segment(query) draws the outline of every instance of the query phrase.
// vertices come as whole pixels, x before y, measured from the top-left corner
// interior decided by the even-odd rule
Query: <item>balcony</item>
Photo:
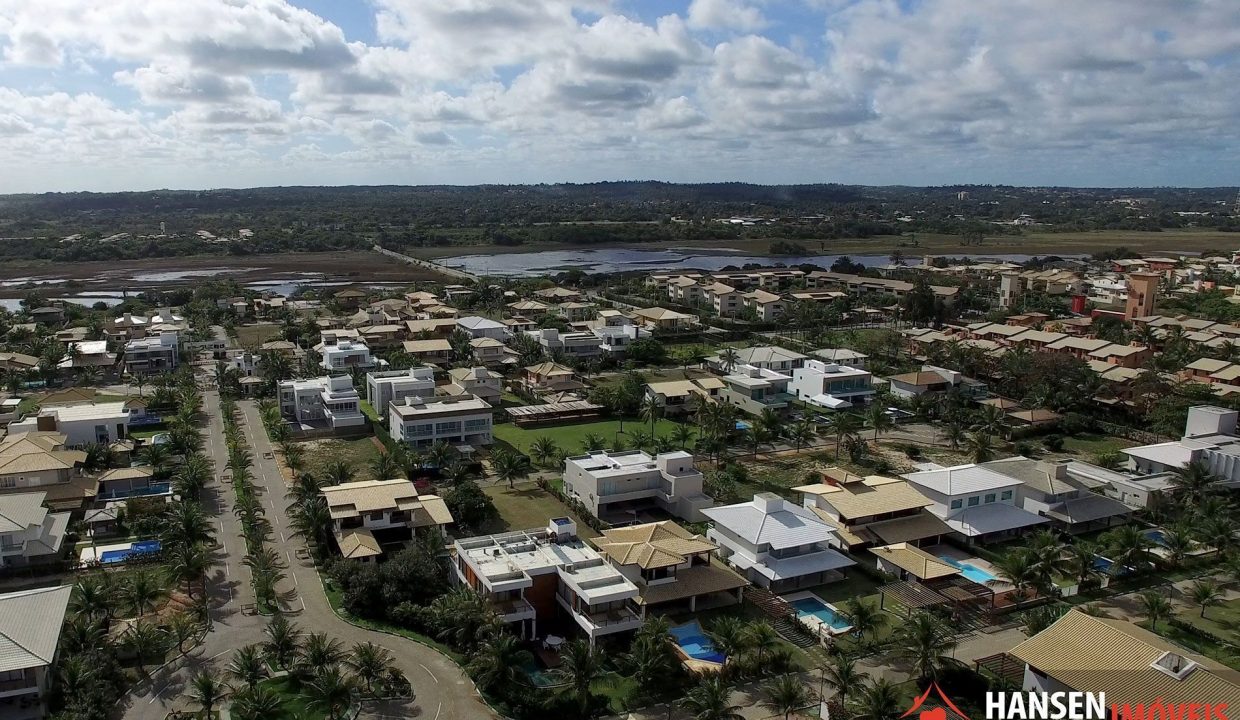
[[[12,697],[32,693],[39,693],[39,688],[33,671],[27,670],[24,677],[11,680],[0,681],[0,697]]]
[[[618,608],[594,612],[584,612],[580,610],[574,611],[577,615],[596,628],[607,628],[612,631],[624,630],[623,626],[642,623],[639,615],[628,607]]]
[[[491,600],[489,607],[506,622],[512,622],[535,617],[536,613],[535,609],[525,598],[516,598],[501,600]]]

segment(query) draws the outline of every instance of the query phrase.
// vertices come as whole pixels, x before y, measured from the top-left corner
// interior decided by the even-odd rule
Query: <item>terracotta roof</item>
[[[415,524],[445,524],[454,522],[443,500],[435,495],[420,496],[412,482],[402,479],[380,481],[364,481],[326,487],[321,490],[327,502],[333,520],[360,516],[371,512],[404,510],[412,512]]]
[[[371,530],[364,528],[354,528],[337,533],[337,542],[343,557],[353,559],[377,556],[382,554],[382,550]]]

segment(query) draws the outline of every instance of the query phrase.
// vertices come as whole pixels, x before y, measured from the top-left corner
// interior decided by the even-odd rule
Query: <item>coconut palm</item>
[[[341,671],[339,667],[332,666],[317,675],[306,687],[311,706],[322,711],[329,720],[339,720],[344,717],[353,700],[356,689],[353,679]]]
[[[653,435],[641,429],[630,432],[630,439],[634,448],[639,450],[647,447],[651,445],[653,441]]]
[[[782,716],[787,720],[793,712],[810,704],[811,700],[811,694],[798,677],[791,674],[784,674],[766,683],[762,689],[763,699],[761,705]]]
[[[122,595],[128,606],[136,616],[141,616],[152,610],[156,602],[161,597],[161,585],[149,571],[142,569],[131,574],[127,582],[121,588]]]
[[[526,681],[527,677],[521,668],[533,659],[532,655],[515,636],[507,632],[495,632],[489,634],[472,658],[468,666],[470,674],[481,687],[488,690],[512,687]]]
[[[582,450],[587,453],[600,451],[605,449],[607,441],[602,436],[595,433],[587,433],[583,436],[582,443]]]
[[[687,711],[693,720],[744,720],[740,713],[741,705],[730,704],[731,689],[720,676],[715,676],[704,679],[684,696],[680,702],[681,706]]]
[[[256,688],[260,682],[268,676],[268,665],[262,649],[258,644],[249,644],[234,651],[232,659],[227,668],[228,675],[249,690]]]
[[[1100,548],[1097,544],[1084,540],[1079,539],[1065,546],[1066,559],[1064,568],[1065,572],[1076,578],[1078,584],[1083,586],[1100,576],[1096,563]]]
[[[857,687],[869,677],[867,673],[857,670],[855,663],[852,659],[842,654],[834,655],[830,664],[821,668],[823,684],[835,691],[841,703],[846,703],[848,694],[853,688]]]
[[[671,438],[675,446],[687,451],[691,446],[692,440],[695,434],[694,428],[686,423],[679,423],[672,429]]]
[[[213,535],[211,522],[199,504],[191,501],[180,501],[172,504],[165,516],[163,524],[164,528],[161,539],[165,545],[172,547],[183,546],[193,546],[210,541]]]
[[[136,657],[139,665],[144,673],[148,658],[155,657],[162,657],[167,647],[167,637],[161,629],[153,623],[140,620],[129,629],[124,638],[124,643]]]
[[[295,476],[304,468],[305,458],[305,453],[301,446],[290,442],[285,442],[280,445],[284,463]]]
[[[1006,429],[1006,416],[1003,410],[998,407],[992,405],[988,405],[983,407],[977,415],[976,420],[973,426],[973,431],[984,433],[993,436],[1002,435]]]
[[[1162,545],[1167,554],[1167,558],[1172,564],[1177,566],[1182,564],[1196,545],[1192,538],[1193,528],[1183,525],[1177,525],[1166,528],[1162,531],[1163,538]]]
[[[1142,570],[1148,567],[1151,561],[1151,551],[1154,545],[1153,541],[1136,526],[1124,525],[1113,529],[1102,536],[1109,557],[1113,562],[1110,571],[1114,574],[1120,574],[1127,568]]]
[[[646,395],[643,398],[639,407],[639,415],[642,420],[649,421],[650,425],[650,436],[653,438],[656,434],[656,425],[663,412],[663,406],[654,395]]]
[[[247,689],[235,696],[231,708],[231,716],[240,720],[265,720],[279,716],[282,706],[282,697],[271,688],[261,687]]]
[[[885,678],[879,678],[865,685],[855,697],[851,708],[853,720],[895,720],[903,710],[901,697],[898,688]]]
[[[394,669],[394,661],[390,652],[381,647],[369,642],[362,642],[354,646],[346,662],[358,679],[364,683],[367,696],[375,696],[375,688],[377,683],[390,676]]]
[[[758,666],[762,667],[767,655],[773,650],[781,645],[779,634],[775,630],[767,621],[756,621],[744,628],[742,636],[742,640],[745,647],[753,652]]]
[[[727,347],[722,350],[719,354],[719,361],[725,372],[730,374],[740,361],[739,354],[735,348]]]
[[[968,435],[965,429],[960,423],[950,422],[942,427],[943,436],[952,450],[957,450],[968,440]]]
[[[1205,619],[1205,614],[1208,607],[1219,604],[1223,597],[1222,589],[1214,581],[1207,579],[1194,580],[1188,589],[1188,596],[1192,602],[1200,607],[1200,617]]]
[[[301,631],[283,616],[277,614],[268,624],[264,631],[267,637],[263,645],[265,655],[274,665],[282,669],[289,669],[295,659],[301,644]]]
[[[531,457],[535,458],[540,466],[546,467],[550,459],[556,457],[559,451],[558,445],[550,436],[544,435],[538,435],[531,444],[529,449]]]
[[[957,642],[949,630],[938,619],[926,612],[914,612],[899,629],[897,634],[903,646],[902,654],[909,659],[912,668],[923,682],[933,681],[939,678],[943,670],[954,662],[949,654],[955,650]]]
[[[854,633],[864,642],[868,634],[872,638],[886,623],[887,618],[875,604],[865,602],[857,598],[853,598],[846,603],[844,609],[845,613],[848,617]]]
[[[298,669],[306,675],[316,676],[328,669],[338,666],[346,656],[344,648],[339,641],[321,632],[311,632],[306,637],[298,658]]]
[[[369,463],[369,472],[372,480],[381,481],[397,478],[401,470],[400,466],[391,453],[386,452],[382,452]]]
[[[845,412],[838,412],[831,419],[829,426],[829,432],[835,436],[835,458],[838,462],[840,454],[840,449],[844,441],[849,438],[856,437],[862,428],[862,422],[859,416]]]
[[[302,538],[315,548],[320,550],[327,547],[332,534],[333,522],[325,497],[320,496],[307,499],[298,505],[288,507],[289,519],[289,526],[292,530],[294,535]]]
[[[510,489],[515,487],[515,481],[528,475],[528,463],[525,457],[512,452],[501,449],[493,452],[490,463],[492,472],[500,482],[505,482]]]
[[[1171,481],[1171,485],[1186,507],[1192,507],[1214,491],[1218,487],[1217,482],[1208,465],[1201,461],[1193,461],[1181,467],[1174,469]]]
[[[107,619],[111,617],[116,608],[118,597],[117,589],[110,579],[110,575],[103,574],[84,577],[79,581],[71,598],[70,607],[75,613],[82,614],[93,619]]]
[[[705,630],[705,634],[711,641],[713,647],[726,656],[733,657],[739,655],[746,645],[745,633],[746,629],[745,623],[737,617],[731,616],[721,616],[712,621]]]
[[[817,434],[816,428],[812,420],[808,418],[803,418],[788,429],[787,434],[787,438],[794,446],[797,452],[812,443]],[[839,446],[837,438],[837,457]]]
[[[321,478],[323,484],[330,486],[334,486],[344,484],[350,482],[354,476],[354,470],[351,463],[344,459],[336,459],[328,462],[324,467]]]
[[[1202,518],[1194,524],[1195,536],[1201,543],[1214,548],[1221,552],[1234,545],[1235,541],[1235,527],[1230,518],[1225,512],[1218,512]]]
[[[1139,600],[1145,615],[1150,624],[1150,629],[1156,631],[1158,622],[1170,616],[1172,611],[1171,601],[1167,597],[1152,591],[1147,591],[1139,594]]]
[[[605,674],[604,661],[602,654],[583,640],[575,640],[566,644],[559,654],[562,662],[559,670],[566,677],[574,695],[577,699],[581,717],[587,717],[592,699],[591,687],[593,683]]]
[[[1037,585],[1039,577],[1035,558],[1027,548],[1014,548],[993,562],[994,567],[998,570],[1001,580],[1011,584],[1017,597],[1022,598],[1026,595],[1029,589]],[[998,581],[992,580],[986,584],[992,584]]]
[[[224,697],[227,691],[227,686],[220,681],[208,671],[202,671],[192,677],[189,684],[189,698],[200,707],[204,717],[211,718],[215,707]]]
[[[178,651],[181,655],[185,655],[188,651],[186,644],[197,636],[202,627],[196,618],[188,612],[178,612],[170,617],[166,627],[169,637],[174,641]]]
[[[895,427],[895,423],[891,416],[887,413],[885,406],[880,403],[875,402],[870,404],[864,414],[869,425],[874,431],[873,441],[877,442],[880,433],[890,430]]]
[[[185,498],[197,498],[211,477],[212,473],[212,467],[209,460],[199,453],[190,453],[175,473],[174,482],[178,494]]]
[[[187,545],[179,544],[173,546],[165,557],[166,562],[165,570],[173,580],[184,583],[187,595],[192,599],[194,582],[202,580],[210,563],[207,553],[202,544]]]
[[[971,459],[976,463],[983,463],[993,459],[996,451],[995,444],[993,436],[981,430],[970,435],[967,442],[967,449]]]

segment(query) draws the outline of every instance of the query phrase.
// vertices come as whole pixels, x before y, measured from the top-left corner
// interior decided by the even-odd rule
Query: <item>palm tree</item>
[[[998,570],[1002,580],[1012,585],[1017,598],[1023,598],[1031,587],[1035,586],[1038,580],[1038,575],[1033,554],[1026,548],[1014,548],[993,562],[994,567]],[[992,579],[988,584],[997,582]]]
[[[582,443],[582,450],[587,453],[600,451],[605,449],[607,441],[602,436],[595,433],[587,433],[583,436]]]
[[[279,716],[282,706],[282,697],[271,688],[261,687],[247,689],[235,697],[231,709],[231,716],[243,720],[266,720]]]
[[[515,487],[515,481],[528,475],[528,465],[524,457],[515,453],[501,449],[494,452],[491,458],[491,470],[499,481],[506,482],[510,489]]]
[[[201,627],[196,618],[188,612],[177,612],[168,620],[167,631],[176,644],[179,653],[184,656],[187,651],[185,644],[196,636]]]
[[[380,481],[384,481],[398,477],[401,469],[399,464],[391,454],[387,452],[382,452],[371,461],[369,468],[370,475],[373,480]]]
[[[778,714],[782,714],[786,720],[790,717],[791,713],[810,704],[811,700],[811,694],[798,677],[791,674],[784,674],[767,683],[762,689],[764,698],[762,702],[763,706]]]
[[[263,646],[265,655],[273,664],[282,669],[288,669],[296,656],[301,644],[301,632],[282,615],[277,614],[268,624],[265,629],[266,639]]]
[[[928,613],[922,611],[914,613],[898,631],[898,635],[904,646],[903,653],[911,662],[912,668],[923,682],[937,680],[942,670],[953,661],[948,654],[956,648],[957,642],[949,630],[936,618]]]
[[[679,423],[672,429],[671,438],[675,445],[683,450],[689,450],[693,438],[695,434],[695,429],[687,423]]]
[[[559,448],[556,442],[550,436],[544,435],[538,435],[530,445],[530,455],[536,459],[540,466],[546,467],[548,464],[548,460],[556,456],[559,452]]]
[[[722,350],[719,354],[719,361],[725,372],[730,374],[739,362],[739,354],[735,348],[727,347]]]
[[[324,466],[322,477],[323,483],[330,486],[334,486],[344,484],[351,481],[354,475],[354,471],[350,462],[344,459],[337,459],[329,462]]]
[[[970,457],[974,463],[983,463],[993,459],[995,452],[995,446],[993,436],[985,432],[979,431],[969,436],[968,441],[968,449]]]
[[[780,646],[780,636],[767,621],[758,621],[751,624],[744,629],[742,636],[744,646],[754,652],[758,666],[762,667],[768,653]]]
[[[213,536],[211,522],[197,502],[183,501],[173,503],[165,517],[164,528],[161,539],[169,546],[192,546],[210,541]]]
[[[137,616],[144,615],[153,608],[155,603],[161,595],[161,585],[148,570],[138,570],[131,575],[128,582],[122,587],[122,593],[128,605]]]
[[[716,675],[703,680],[683,697],[679,704],[690,714],[692,720],[744,720],[740,713],[741,706],[730,703],[731,689],[722,678]]]
[[[874,431],[873,441],[877,444],[879,434],[894,428],[895,423],[882,404],[876,402],[870,404],[866,410],[865,415],[870,426]]]
[[[385,649],[369,642],[355,644],[346,662],[354,672],[357,678],[364,683],[367,695],[375,696],[374,690],[376,683],[389,676],[394,668],[394,662],[391,653]]]
[[[793,444],[797,452],[810,444],[817,434],[813,421],[808,418],[803,418],[792,426],[787,433],[787,437]],[[837,455],[838,453],[838,440],[837,442]]]
[[[886,622],[887,618],[875,604],[866,602],[854,597],[845,604],[845,613],[848,617],[854,632],[863,642],[868,634],[872,636],[878,632]]]
[[[1193,529],[1184,525],[1177,525],[1163,529],[1163,540],[1162,545],[1167,554],[1167,559],[1175,566],[1181,565],[1187,558],[1189,554],[1195,547],[1195,543],[1192,538]]]
[[[1150,555],[1154,544],[1152,540],[1135,526],[1127,525],[1118,527],[1104,534],[1103,538],[1110,558],[1113,562],[1109,572],[1117,575],[1129,568],[1140,571],[1150,566]]]
[[[639,415],[642,420],[648,420],[650,423],[650,436],[653,438],[656,434],[656,424],[663,412],[663,407],[655,396],[651,395],[645,395],[639,408]]]
[[[1235,543],[1235,528],[1229,516],[1224,512],[1212,513],[1202,518],[1194,525],[1196,539],[1208,546],[1212,547],[1221,552]],[[1202,503],[1201,508],[1208,504],[1208,500]]]
[[[489,635],[476,652],[468,665],[469,673],[481,687],[488,690],[511,687],[525,681],[527,677],[521,667],[532,660],[532,654],[523,648],[522,644],[513,634],[506,632],[494,632]]]
[[[162,657],[166,647],[166,637],[161,629],[153,623],[140,620],[131,627],[125,637],[125,643],[137,658],[140,667],[144,673],[147,658],[153,656]]]
[[[260,646],[256,644],[249,644],[235,650],[231,661],[227,668],[228,675],[243,685],[248,690],[252,690],[257,687],[260,682],[268,676],[268,668],[266,659]]]
[[[203,671],[194,675],[190,681],[190,698],[201,708],[203,716],[207,718],[213,717],[213,711],[215,707],[223,698],[227,690],[227,686],[222,683],[212,674],[208,671]]]
[[[602,654],[583,640],[575,640],[566,644],[560,654],[562,663],[560,670],[568,679],[570,686],[578,701],[581,717],[587,717],[592,698],[591,688],[593,683],[605,674]]]
[[[1140,594],[1139,599],[1145,614],[1150,623],[1150,629],[1156,631],[1158,622],[1169,617],[1172,611],[1171,601],[1167,597],[1152,591],[1147,591]]]
[[[902,703],[898,688],[885,678],[878,678],[863,687],[855,699],[851,709],[853,720],[895,720],[902,710]]]
[[[952,450],[958,450],[963,443],[967,440],[968,436],[965,429],[961,424],[954,422],[950,422],[942,426],[942,430],[944,438],[949,444]]]
[[[174,545],[172,550],[165,558],[167,562],[166,571],[170,577],[177,581],[184,583],[187,595],[193,599],[193,582],[202,579],[210,563],[206,552],[201,544],[187,545]]]
[[[1222,590],[1214,581],[1207,579],[1194,580],[1188,590],[1188,595],[1192,602],[1201,607],[1200,617],[1205,618],[1206,609],[1221,602],[1223,595]]]
[[[105,574],[101,575],[83,577],[78,583],[75,591],[71,597],[70,606],[75,613],[83,614],[92,619],[107,619],[111,617],[115,609],[117,601],[117,590],[110,580],[110,575]]]
[[[846,703],[848,694],[851,689],[858,686],[868,678],[868,674],[857,670],[854,660],[844,655],[833,655],[831,664],[821,668],[823,684],[834,690],[837,694],[841,704]]]
[[[1173,470],[1173,475],[1171,482],[1172,487],[1181,498],[1185,507],[1190,507],[1199,502],[1217,488],[1216,478],[1212,474],[1208,465],[1201,461],[1194,461]]]
[[[987,405],[981,409],[977,417],[977,421],[973,426],[974,431],[988,434],[993,436],[1002,435],[1006,428],[1005,422],[1006,416],[1003,410],[998,407],[991,405]]]
[[[345,657],[345,650],[339,641],[321,632],[311,632],[307,636],[300,653],[298,660],[299,669],[306,675],[317,676],[327,669],[338,666]]]
[[[845,439],[855,437],[862,428],[862,422],[858,416],[851,413],[839,412],[832,417],[829,427],[835,438],[835,458],[838,462],[841,446]]]
[[[311,706],[322,710],[329,720],[338,720],[343,717],[353,700],[355,692],[355,685],[352,678],[341,672],[340,668],[332,666],[317,675],[308,685],[308,695],[311,701]]]
[[[746,628],[744,622],[735,616],[722,616],[715,619],[705,630],[705,634],[711,641],[714,648],[728,657],[735,657],[744,649],[746,640],[745,636]]]
[[[197,498],[212,475],[212,468],[209,459],[198,453],[191,453],[185,459],[176,472],[174,480],[178,494],[186,498]]]

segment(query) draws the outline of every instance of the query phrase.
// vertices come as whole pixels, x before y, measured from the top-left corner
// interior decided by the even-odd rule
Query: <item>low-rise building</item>
[[[126,372],[133,374],[143,374],[169,372],[176,369],[179,363],[179,348],[178,333],[174,331],[165,331],[155,335],[129,340],[124,344],[123,361]]]
[[[19,422],[9,424],[9,434],[15,434],[30,432],[51,432],[63,435],[67,446],[73,448],[82,447],[93,444],[106,444],[127,438],[130,414],[124,402],[111,402],[99,403],[91,402],[66,406],[45,405],[36,415],[28,416]]]
[[[772,493],[759,493],[749,502],[704,509],[703,513],[713,524],[706,537],[719,546],[718,554],[755,584],[779,592],[835,581],[842,578],[839,569],[856,564],[832,548],[840,543],[833,527],[808,509],[795,505]]]
[[[458,583],[485,597],[503,622],[517,625],[520,637],[533,639],[539,636],[538,623],[546,625],[556,618],[568,618],[578,627],[592,645],[600,637],[637,630],[643,621],[636,602],[640,595],[638,587],[594,549],[578,538],[575,524],[569,517],[552,518],[547,528],[512,532],[457,540],[452,547],[454,576]]]
[[[746,293],[741,296],[743,306],[747,311],[752,311],[759,321],[770,322],[783,315],[786,309],[786,303],[783,296],[760,289],[757,289]]]
[[[945,393],[953,389],[958,389],[967,397],[974,399],[984,399],[988,394],[986,384],[962,376],[960,372],[934,366],[926,365],[919,371],[893,375],[888,377],[892,394],[898,397],[909,398],[935,393]]]
[[[651,330],[672,331],[692,328],[700,322],[697,316],[658,307],[636,309],[632,313],[637,322]]]
[[[967,464],[953,467],[909,473],[903,476],[933,503],[928,508],[954,531],[971,543],[984,543],[1018,535],[1049,522],[1048,518],[1022,508],[1020,492],[1023,481],[976,464]]]
[[[745,365],[778,372],[790,376],[793,370],[803,366],[807,359],[806,355],[777,346],[758,346],[747,348],[734,348],[730,353],[726,350],[718,352],[706,360],[709,367],[719,372],[730,373],[737,367]]]
[[[360,409],[361,399],[348,375],[330,377],[322,377],[304,380],[291,380],[279,382],[278,389],[279,407],[284,416],[302,425],[317,426],[325,425],[333,429],[339,429],[364,426],[366,418]]]
[[[722,379],[715,377],[705,377],[683,380],[648,383],[645,387],[645,395],[655,400],[662,409],[665,416],[674,416],[694,411],[702,403],[717,402],[725,385]]]
[[[368,560],[383,554],[383,546],[400,545],[423,533],[431,532],[441,536],[445,534],[445,527],[454,521],[443,499],[436,495],[420,495],[412,482],[404,479],[350,482],[322,488],[321,492],[326,501],[333,525],[333,533],[343,558]]]
[[[1143,475],[1152,475],[1177,471],[1192,463],[1202,463],[1223,487],[1240,487],[1240,439],[1237,435],[1237,425],[1240,411],[1212,406],[1197,406],[1189,409],[1184,435],[1180,440],[1122,449],[1122,453],[1128,456],[1130,468]]]
[[[402,402],[407,397],[432,398],[436,392],[436,385],[433,368],[428,367],[415,367],[405,370],[382,371],[366,373],[367,402],[378,413],[383,413],[391,402]]]
[[[794,488],[801,496],[803,505],[835,528],[841,549],[853,549],[875,544],[907,542],[917,545],[935,543],[953,530],[927,509],[934,503],[905,480],[878,476],[859,477],[835,467],[822,470],[822,481]]]
[[[594,332],[586,331],[561,333],[555,328],[543,328],[530,333],[538,342],[544,352],[549,355],[553,353],[562,353],[565,357],[581,359],[595,357],[601,354],[602,350],[599,338]]]
[[[45,503],[54,510],[76,510],[96,494],[96,482],[82,471],[87,458],[85,451],[67,449],[67,437],[59,433],[33,431],[29,432],[12,432],[0,441],[0,495],[37,491],[45,494]]]
[[[498,407],[502,400],[502,376],[484,367],[472,367],[468,368],[454,368],[448,372],[452,382],[443,389],[449,395],[460,395],[471,394],[485,401],[492,406]]]
[[[872,376],[868,371],[818,360],[807,360],[803,366],[792,371],[793,376],[787,387],[788,391],[799,399],[810,404],[831,409],[842,409],[869,402],[875,393],[872,383]]]
[[[741,294],[736,288],[721,282],[716,282],[702,288],[703,300],[713,311],[718,317],[734,317],[739,314],[742,307]]]
[[[670,520],[657,522],[606,530],[592,542],[614,567],[639,588],[639,594],[635,601],[643,618],[652,608],[665,612],[683,608],[695,613],[700,599],[714,605],[739,603],[748,580],[733,571],[710,560],[719,548],[704,537],[690,532]]]
[[[0,494],[0,567],[8,568],[35,565],[53,561],[61,557],[64,537],[68,529],[70,513],[50,513],[45,504],[45,492],[25,492],[10,494]]]
[[[37,720],[45,716],[47,709],[47,696],[54,674],[53,669],[57,660],[60,637],[73,585],[57,586],[0,594],[0,698],[11,704],[12,714],[5,713],[5,717]]]
[[[1048,518],[1060,531],[1074,534],[1106,528],[1117,522],[1122,523],[1127,521],[1133,510],[1121,501],[1096,493],[1069,472],[1070,461],[1036,460],[1017,456],[985,463],[980,466],[1022,481],[1020,507]]]
[[[329,370],[349,370],[353,368],[368,369],[375,367],[377,363],[372,356],[369,347],[359,340],[339,340],[333,344],[323,344],[320,350],[321,359],[320,367]]]
[[[492,444],[492,409],[489,403],[472,395],[442,396],[424,400],[408,396],[403,403],[390,403],[388,407],[389,417],[389,430],[393,438],[415,447],[427,447],[440,440],[453,445],[484,446]]]
[[[456,319],[456,326],[465,332],[473,339],[488,338],[504,342],[510,337],[508,329],[504,323],[479,316],[471,316]]]
[[[622,359],[631,344],[637,340],[650,337],[649,331],[632,324],[619,324],[597,326],[591,329],[599,344],[600,351],[605,355]]]
[[[788,392],[788,385],[792,378],[788,375],[773,370],[747,365],[741,365],[734,368],[731,373],[722,377],[724,385],[720,395],[723,401],[736,406],[747,413],[759,416],[764,410],[769,409],[781,412],[786,410],[790,401],[795,397]]]
[[[450,363],[453,353],[452,346],[449,340],[441,338],[436,339],[414,340],[407,340],[402,343],[402,347],[405,353],[418,361],[428,364],[444,365]]]
[[[602,519],[631,518],[654,507],[692,522],[700,521],[702,509],[711,505],[713,499],[703,493],[704,476],[696,467],[693,455],[683,451],[661,453],[653,457],[640,449],[617,453],[598,452],[566,458],[563,480],[565,492],[579,500],[594,515]]]
[[[834,363],[860,369],[869,369],[869,356],[858,351],[844,348],[825,348],[813,351],[812,355],[829,363]]]

